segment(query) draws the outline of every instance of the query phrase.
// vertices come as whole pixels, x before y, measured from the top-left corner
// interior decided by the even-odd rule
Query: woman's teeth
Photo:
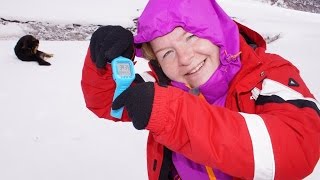
[[[190,75],[195,73],[199,71],[202,66],[203,66],[205,62],[203,60],[199,65],[186,75]]]

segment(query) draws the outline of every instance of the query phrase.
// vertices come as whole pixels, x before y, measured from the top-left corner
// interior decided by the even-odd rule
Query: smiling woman
[[[319,159],[320,143],[320,106],[300,76],[296,67],[280,56],[266,52],[266,42],[258,33],[232,20],[214,0],[150,0],[138,20],[138,27],[136,37],[120,26],[105,26],[98,29],[92,36],[82,73],[82,88],[88,108],[98,116],[116,121],[131,121],[137,130],[146,129],[150,131],[147,146],[148,179],[220,179],[302,179],[311,173]],[[150,60],[149,64],[151,69],[148,75],[152,75],[155,82],[140,82],[147,79],[146,75],[137,76],[136,83],[127,89],[113,101],[114,83],[111,77],[112,72],[109,64],[117,55],[131,58],[134,54]],[[118,109],[124,106],[126,111],[120,119],[110,118],[110,109]]]

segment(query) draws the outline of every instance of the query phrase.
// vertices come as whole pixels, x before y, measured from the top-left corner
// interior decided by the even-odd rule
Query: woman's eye
[[[186,39],[187,41],[195,37],[196,37],[196,36],[192,34],[193,35],[188,36]]]
[[[169,54],[173,52],[174,51],[170,50],[168,51],[163,55],[163,59],[169,55]]]

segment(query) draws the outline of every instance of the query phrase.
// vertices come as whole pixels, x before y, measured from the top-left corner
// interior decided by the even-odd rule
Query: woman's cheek
[[[179,76],[179,74],[178,69],[173,67],[169,67],[169,69],[165,68],[162,68],[165,75],[171,80],[177,81],[180,82],[184,82],[183,78],[181,77],[183,76]]]

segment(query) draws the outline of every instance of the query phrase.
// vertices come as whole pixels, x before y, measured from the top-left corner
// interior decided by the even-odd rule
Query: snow
[[[30,180],[64,180],[75,179],[79,180],[126,179],[147,179],[146,160],[146,147],[147,131],[138,131],[134,129],[131,123],[116,123],[98,118],[86,109],[80,85],[82,67],[89,41],[40,41],[40,50],[54,54],[53,58],[49,60],[52,65],[48,67],[42,67],[33,62],[21,62],[15,57],[13,49],[17,40],[14,35],[25,32],[21,25],[0,25],[0,36],[9,38],[0,41],[0,84],[0,179],[11,180],[25,179]],[[236,2],[231,0],[220,0],[221,6],[233,17],[266,36],[272,36],[280,34],[280,39],[269,44],[269,52],[278,53],[291,61],[300,69],[301,75],[316,98],[320,100],[320,80],[317,74],[320,63],[318,56],[320,36],[320,15],[284,9],[249,0],[244,0]],[[1,4],[0,11],[0,17],[13,20],[32,21],[42,21],[63,24],[68,23],[91,24],[119,24],[127,27],[132,25],[132,19],[139,15],[148,0],[133,1],[129,0],[107,1],[92,0],[88,1],[62,0],[48,1],[31,0],[27,1],[10,0]],[[312,180],[320,179],[320,164],[307,179]],[[141,71],[146,68],[145,62],[141,60],[138,64],[137,71]]]
[[[135,1],[125,0],[110,0],[106,1],[92,0],[88,1],[70,0],[66,1],[60,0],[51,1],[29,0],[25,2],[21,2],[18,0],[11,0],[5,2],[1,4],[0,11],[1,18],[16,19],[25,21],[36,20],[50,22],[70,23],[91,24],[120,24],[124,26],[131,24],[133,17],[137,17],[139,15],[147,2],[146,0]]]

